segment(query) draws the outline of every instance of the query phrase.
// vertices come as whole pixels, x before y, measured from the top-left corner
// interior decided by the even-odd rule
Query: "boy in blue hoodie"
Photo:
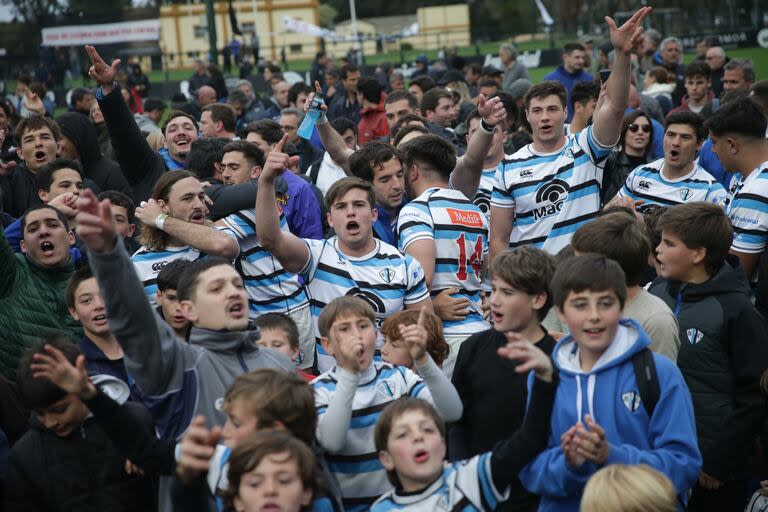
[[[566,261],[557,270],[552,285],[554,300],[561,320],[567,325],[571,334],[561,340],[553,349],[553,360],[560,373],[560,382],[553,410],[548,448],[520,473],[521,481],[528,490],[541,496],[540,511],[578,511],[580,498],[587,480],[602,466],[615,463],[630,464],[646,464],[664,473],[674,483],[682,507],[687,500],[687,492],[696,482],[701,466],[701,456],[695,441],[696,433],[690,393],[674,363],[664,356],[652,355],[655,371],[659,392],[655,405],[643,403],[633,360],[634,355],[647,349],[651,342],[636,322],[621,318],[627,292],[624,273],[616,262],[595,254],[585,254]]]

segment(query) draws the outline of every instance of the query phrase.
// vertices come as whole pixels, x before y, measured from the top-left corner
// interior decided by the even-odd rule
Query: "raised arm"
[[[478,98],[478,110],[482,117],[482,121],[479,129],[475,131],[468,144],[467,151],[458,161],[450,179],[451,186],[464,194],[467,198],[472,199],[475,195],[481,178],[485,156],[489,153],[493,140],[494,130],[501,130],[501,124],[506,117],[506,111],[499,97],[492,98],[487,101],[482,93]]]
[[[179,240],[203,253],[217,256],[233,260],[239,255],[239,245],[235,239],[211,226],[189,222],[169,216],[163,212],[160,205],[153,198],[143,202],[136,209],[136,216],[144,225],[154,226]]]
[[[296,157],[291,157],[282,151],[288,138],[284,136],[282,140],[278,142],[268,156],[259,179],[259,184],[256,201],[256,230],[259,241],[264,248],[276,257],[285,270],[296,273],[302,270],[309,258],[309,249],[303,240],[288,232],[284,232],[280,228],[274,185],[275,178],[289,166]]]
[[[181,389],[183,382],[185,353],[190,353],[190,359],[194,359],[194,350],[188,345],[180,343],[171,327],[157,316],[148,302],[143,286],[125,249],[122,241],[117,235],[108,200],[98,201],[92,191],[86,189],[77,207],[78,234],[88,248],[89,262],[100,288],[103,292],[110,329],[124,350],[126,368],[146,396],[164,396],[171,390]]]
[[[642,42],[642,21],[651,12],[651,7],[643,7],[634,13],[632,17],[619,28],[613,19],[606,16],[605,20],[610,30],[610,39],[613,46],[615,56],[609,80],[607,81],[605,98],[600,109],[595,111],[593,134],[597,142],[604,147],[613,147],[618,141],[623,117],[628,105],[630,85],[630,55],[635,47]]]
[[[321,108],[321,114],[316,123],[316,127],[323,144],[334,162],[336,162],[350,177],[348,162],[354,151],[348,148],[344,142],[343,138],[332,128],[326,116],[328,106],[324,104]],[[311,93],[304,104],[304,113],[308,112],[315,93]],[[322,91],[319,82],[315,81],[315,88],[318,93]]]
[[[115,74],[120,63],[119,59],[113,61],[111,65],[107,65],[93,46],[86,46],[86,50],[91,60],[92,65],[89,70],[89,74],[100,86],[97,97],[110,136],[110,140],[115,152],[115,157],[125,176],[131,184],[136,184],[146,177],[149,172],[155,168],[158,156],[151,148],[143,136],[126,104],[114,79]]]

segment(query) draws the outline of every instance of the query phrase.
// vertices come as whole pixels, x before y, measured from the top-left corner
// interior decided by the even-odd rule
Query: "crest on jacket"
[[[681,200],[685,201],[689,199],[693,194],[689,188],[684,188],[679,191],[679,193]]]
[[[635,412],[640,406],[641,402],[641,398],[639,393],[633,391],[622,393],[622,401],[627,409],[631,412]]]
[[[388,284],[392,282],[396,275],[396,272],[392,269],[388,268],[379,272],[379,276]]]
[[[694,345],[700,342],[704,334],[699,330],[695,328],[691,328],[686,330],[686,335],[690,343]]]

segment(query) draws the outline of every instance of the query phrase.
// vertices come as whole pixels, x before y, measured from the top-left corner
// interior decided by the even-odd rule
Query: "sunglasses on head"
[[[637,132],[640,128],[645,133],[650,133],[651,129],[650,125],[643,125],[641,126],[633,123],[628,126],[629,131],[633,133]]]

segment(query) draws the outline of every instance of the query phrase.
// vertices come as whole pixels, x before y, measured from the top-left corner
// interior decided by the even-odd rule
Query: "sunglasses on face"
[[[631,124],[628,126],[628,130],[633,133],[635,133],[640,129],[642,129],[643,133],[650,133],[651,129],[650,125],[643,125]]]

